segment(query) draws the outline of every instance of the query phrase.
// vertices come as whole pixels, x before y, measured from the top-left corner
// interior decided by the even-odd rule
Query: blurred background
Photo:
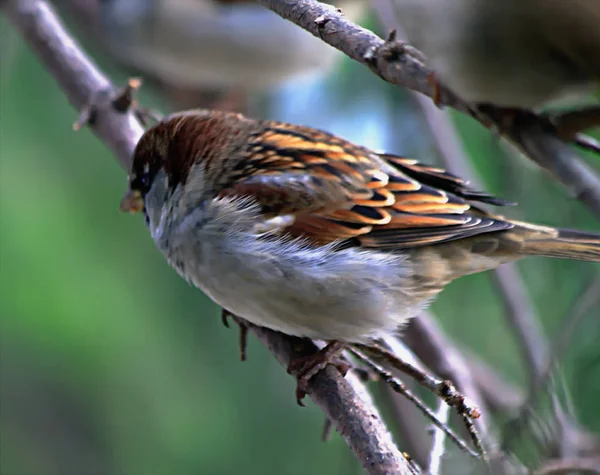
[[[126,175],[100,141],[87,128],[75,134],[71,126],[78,114],[5,17],[0,18],[0,354],[0,471],[1,475],[142,474],[358,474],[363,472],[340,437],[334,434],[326,444],[319,441],[324,417],[312,403],[301,409],[294,400],[295,382],[264,348],[251,337],[247,362],[239,362],[236,330],[223,327],[218,307],[176,275],[155,249],[141,217],[119,214],[118,203],[127,186]],[[123,84],[132,73],[145,78],[139,101],[164,112],[197,106],[211,106],[245,111],[255,116],[300,123],[326,129],[361,144],[440,164],[440,156],[418,102],[406,90],[386,84],[365,68],[270,13],[253,6],[246,17],[234,9],[250,7],[239,2],[211,6],[197,16],[207,23],[221,21],[212,38],[208,27],[196,29],[193,14],[176,8],[193,8],[191,0],[173,2],[173,18],[166,18],[164,2],[63,0],[59,6],[67,24],[115,84]],[[503,211],[506,215],[544,224],[600,231],[600,222],[547,174],[505,148],[499,139],[465,116],[449,114],[465,150],[467,164],[474,168],[486,189],[521,206]],[[454,343],[487,364],[520,394],[528,390],[529,374],[493,279],[489,274],[465,277],[449,287],[431,307],[437,321]],[[587,308],[560,361],[561,399],[581,434],[594,447],[600,434],[600,304],[597,297]],[[588,287],[600,278],[597,264],[531,258],[517,265],[543,334],[552,339]],[[224,32],[232,41],[232,49],[250,46],[257,58],[213,64],[211,54]],[[162,59],[177,62],[177,55],[168,51],[180,51],[191,70],[203,66],[211,73],[187,82],[170,74],[174,65],[156,66]],[[171,40],[187,42],[186,28],[207,33],[189,52],[177,47],[163,51],[156,32],[176,31]],[[368,8],[348,6],[347,15],[384,36],[385,32]],[[401,424],[379,386],[372,387],[402,448]],[[498,425],[508,419],[514,407],[499,407],[493,415]],[[525,446],[518,456],[535,464],[534,448]],[[600,173],[600,158],[588,156],[585,160]],[[260,29],[242,32],[250,17]],[[262,44],[281,45],[277,51],[265,51]]]

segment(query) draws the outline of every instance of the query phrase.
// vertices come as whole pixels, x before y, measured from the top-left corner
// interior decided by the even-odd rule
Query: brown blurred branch
[[[569,475],[575,473],[579,475],[600,475],[600,458],[575,458],[571,459],[561,459],[551,460],[547,462],[539,469],[535,471],[532,475]]]
[[[519,123],[517,127],[507,128],[496,119],[493,114],[474,110],[471,106],[443,87],[439,89],[432,87],[431,76],[432,72],[424,63],[424,57],[418,50],[395,38],[394,34],[386,41],[373,33],[345,19],[343,13],[330,6],[314,0],[257,0],[261,4],[316,36],[372,70],[376,74],[388,82],[413,90],[435,100],[436,104],[449,106],[478,120],[486,127],[499,131],[532,160],[548,171],[575,196],[587,205],[600,217],[600,179],[589,166],[585,164],[571,148],[556,137],[557,130],[550,120],[531,114],[526,123]]]
[[[144,129],[130,110],[120,112],[114,107],[113,100],[117,91],[111,83],[86,56],[70,35],[66,31],[46,1],[14,0],[2,3],[9,19],[21,33],[64,91],[72,105],[78,110],[94,105],[90,125],[100,140],[107,145],[125,169],[129,168],[134,148]],[[334,368],[328,368],[312,379],[309,385],[311,397],[333,423],[369,474],[410,474],[414,472],[394,444],[391,436],[374,407],[365,403],[355,392],[347,381]],[[291,359],[316,351],[314,344],[254,326],[248,325],[250,329],[285,366]]]

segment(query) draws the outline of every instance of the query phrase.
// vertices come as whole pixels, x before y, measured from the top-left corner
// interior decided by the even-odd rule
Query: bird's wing
[[[270,122],[251,137],[247,144],[246,159],[237,164],[231,184],[222,191],[221,195],[235,195],[251,197],[261,206],[264,214],[270,217],[285,215],[293,216],[292,224],[284,230],[294,236],[307,238],[320,244],[349,239],[365,247],[384,249],[399,249],[454,240],[513,227],[510,222],[475,208],[473,203],[508,204],[489,195],[470,188],[467,182],[440,169],[429,167],[414,160],[388,154],[379,154],[335,136],[310,128]]]

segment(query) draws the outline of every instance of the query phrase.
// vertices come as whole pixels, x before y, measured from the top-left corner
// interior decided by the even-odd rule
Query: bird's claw
[[[297,379],[296,397],[298,405],[304,406],[303,401],[308,392],[308,387],[309,383],[314,376],[331,364],[344,376],[351,369],[351,365],[344,359],[340,357],[345,345],[337,341],[329,344],[319,351],[310,355],[297,358],[290,362],[288,369],[288,373],[296,375]]]
[[[230,316],[239,327],[239,349],[240,359],[242,362],[246,360],[247,341],[247,337],[248,329],[244,322],[226,309],[222,309],[221,317],[222,323],[226,326],[224,327],[230,328],[228,319]]]

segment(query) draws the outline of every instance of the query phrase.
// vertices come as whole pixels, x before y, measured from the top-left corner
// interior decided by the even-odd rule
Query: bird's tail
[[[529,232],[524,233],[519,254],[571,259],[585,261],[600,262],[600,235],[594,233],[578,231],[567,229],[560,229],[532,226],[525,223],[517,223],[517,225],[523,225]]]

